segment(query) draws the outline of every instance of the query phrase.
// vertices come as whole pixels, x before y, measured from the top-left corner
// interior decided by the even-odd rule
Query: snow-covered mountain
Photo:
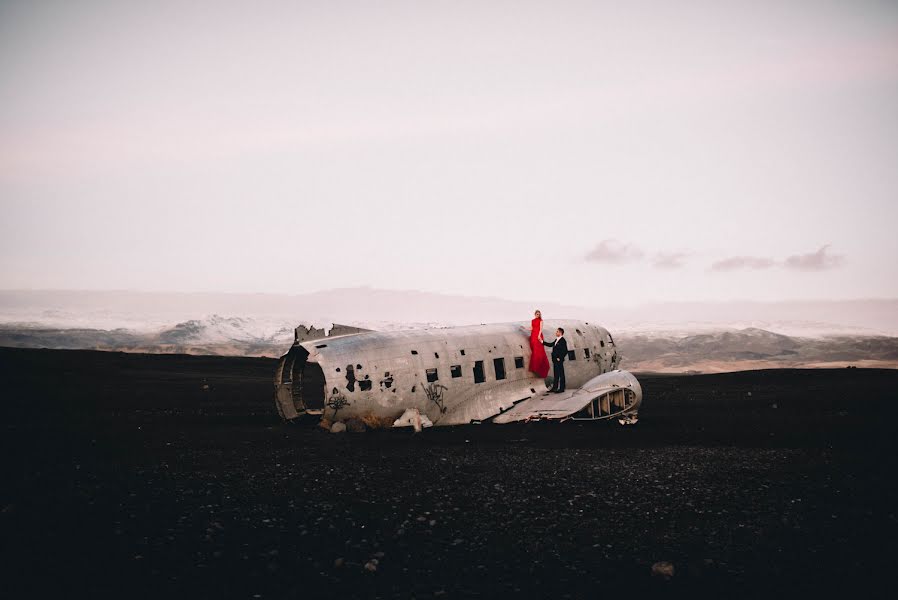
[[[492,322],[529,320],[533,307],[529,304],[492,298],[476,298],[361,288],[336,290],[298,296],[231,294],[150,294],[126,292],[0,292],[0,346],[259,356],[279,356],[291,346],[295,326],[303,324],[327,328],[332,322],[379,331]],[[745,303],[736,306],[688,305],[598,309],[544,303],[539,305],[550,324],[553,318],[584,318],[609,327],[619,344],[626,368],[658,371],[709,370],[787,366],[862,364],[870,366],[898,366],[895,335],[898,331],[898,300],[768,305]]]
[[[485,297],[471,297],[416,291],[363,288],[336,289],[299,295],[259,294],[183,293],[107,291],[0,291],[0,324],[31,324],[55,328],[126,329],[143,332],[219,315],[225,318],[252,319],[244,327],[270,328],[271,324],[294,325],[302,320],[324,323],[370,324],[379,329],[421,324],[460,325],[478,323],[530,320],[534,309],[539,307],[547,318],[579,318],[597,321],[614,332],[688,334],[729,329],[757,328],[793,336],[817,337],[834,334],[881,335],[898,336],[898,299],[761,303],[755,302],[698,303],[690,302],[629,306],[585,307],[546,302],[536,298],[527,302]]]
[[[698,371],[706,372],[778,367],[836,366],[898,367],[898,338],[882,336],[833,336],[822,338],[792,337],[755,328],[715,331],[684,336],[654,333],[649,335],[624,333],[614,336],[621,351],[623,366],[631,370],[667,372]],[[0,325],[0,346],[64,349],[87,349],[134,352],[261,356],[278,357],[293,343],[293,326],[286,323],[213,315],[207,318],[190,320],[149,332],[120,329],[49,328],[32,325]],[[434,324],[402,324],[401,327],[426,327]],[[353,323],[352,325],[372,329],[371,323]]]
[[[295,324],[286,321],[272,320],[264,320],[242,317],[223,317],[216,314],[202,319],[192,319],[161,330],[158,334],[159,342],[165,344],[212,344],[235,343],[271,343],[283,345],[292,342]]]

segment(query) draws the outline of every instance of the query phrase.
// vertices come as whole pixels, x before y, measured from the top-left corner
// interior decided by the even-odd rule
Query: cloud
[[[830,245],[823,245],[818,251],[812,253],[789,256],[785,260],[783,264],[787,268],[806,271],[815,271],[832,269],[840,266],[844,258],[844,255],[833,255],[828,252]]]
[[[621,264],[642,261],[647,258],[646,253],[634,244],[622,242],[614,239],[607,239],[601,241],[589,252],[584,257],[587,262],[610,264]],[[691,253],[682,251],[674,252],[658,252],[653,254],[648,259],[653,267],[657,269],[665,269],[669,270],[683,268],[686,259]]]
[[[611,264],[621,264],[638,260],[644,257],[644,253],[639,248],[631,244],[625,243],[612,239],[607,239],[598,243],[594,249],[587,253],[584,257],[586,261],[591,262]]]
[[[711,266],[712,271],[756,270],[768,269],[777,266],[795,270],[810,271],[817,271],[830,269],[838,267],[842,263],[844,256],[829,253],[829,244],[822,246],[817,252],[789,256],[781,261],[768,257],[746,256],[738,256],[730,257],[714,262]]]
[[[754,270],[767,269],[772,267],[777,264],[773,258],[745,256],[734,256],[714,262],[711,266],[711,270],[718,271],[729,271],[749,269]]]
[[[764,270],[776,267],[805,271],[817,271],[835,268],[841,264],[845,256],[830,254],[828,243],[815,252],[789,256],[782,260],[773,257],[759,256],[729,256],[711,263],[710,270],[721,272],[752,270]],[[646,253],[637,246],[614,239],[604,239],[583,257],[588,262],[616,265],[646,260],[656,269],[673,270],[685,267],[687,260],[693,253],[688,251],[657,252],[647,257]]]
[[[686,252],[676,252],[662,253],[664,252],[655,254],[652,260],[652,266],[658,269],[667,269],[669,270],[682,268],[685,264],[685,259],[690,255]]]

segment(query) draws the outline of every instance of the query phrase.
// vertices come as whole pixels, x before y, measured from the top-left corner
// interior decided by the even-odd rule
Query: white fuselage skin
[[[465,424],[489,419],[519,402],[546,390],[545,382],[529,371],[531,352],[529,344],[530,322],[390,332],[373,332],[307,341],[300,344],[309,354],[307,362],[320,364],[325,380],[324,412],[297,406],[293,415],[288,407],[280,413],[288,419],[305,412],[318,413],[331,420],[370,416],[395,419],[408,409],[416,409],[437,425]],[[617,369],[619,358],[612,337],[605,328],[587,322],[570,320],[543,321],[543,335],[548,342],[554,339],[556,327],[563,328],[570,353],[564,364],[568,389],[579,387],[596,376]],[[282,372],[287,354],[281,361],[275,380],[290,383]]]

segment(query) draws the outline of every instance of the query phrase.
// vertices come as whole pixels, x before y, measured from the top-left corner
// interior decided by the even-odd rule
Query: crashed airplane
[[[419,414],[419,421],[439,426],[489,422],[500,423],[534,420],[598,420],[616,418],[623,424],[635,424],[642,399],[641,385],[631,373],[618,369],[619,357],[612,336],[603,328],[583,321],[562,320],[546,322],[544,332],[563,327],[569,350],[565,368],[568,391],[550,395],[551,377],[544,380],[530,372],[529,323],[510,323],[388,332],[378,332],[338,325],[326,331],[303,326],[297,327],[294,345],[279,361],[275,376],[275,402],[280,415],[288,421],[307,415],[323,416],[332,421],[371,417],[386,421]]]

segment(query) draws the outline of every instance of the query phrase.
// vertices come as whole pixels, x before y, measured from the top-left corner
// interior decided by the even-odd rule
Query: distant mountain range
[[[833,336],[821,338],[792,337],[755,328],[721,331],[684,336],[673,334],[618,334],[615,338],[621,353],[623,367],[635,371],[671,372],[714,372],[777,367],[839,367],[850,366],[898,368],[898,338],[882,336]],[[260,328],[251,319],[214,316],[207,319],[186,321],[154,332],[140,332],[124,329],[111,330],[0,325],[0,346],[63,349],[88,349],[131,352],[263,356],[278,357],[293,343],[293,326],[285,326],[275,330]],[[416,329],[427,325],[421,323],[405,325]]]
[[[106,350],[132,352],[270,356],[281,356],[292,344],[294,327],[302,323],[323,326],[335,322],[382,331],[397,329],[530,320],[533,308],[540,307],[550,326],[552,318],[579,318],[599,323],[611,330],[621,350],[624,368],[645,371],[724,371],[768,367],[845,366],[850,365],[898,368],[898,300],[861,300],[834,302],[734,303],[685,303],[627,307],[595,308],[446,295],[426,292],[347,288],[294,296],[270,294],[211,294],[63,291],[0,291],[0,346]]]
[[[632,331],[689,333],[754,327],[788,335],[815,336],[834,334],[853,334],[898,336],[898,299],[827,301],[755,302],[688,302],[598,307],[573,306],[544,301],[537,297],[528,302],[486,297],[473,297],[417,291],[377,289],[361,287],[327,290],[298,295],[272,294],[180,293],[112,291],[0,291],[0,324],[25,323],[61,328],[128,329],[143,331],[216,315],[254,319],[256,323],[271,321],[290,324],[299,321],[379,324],[383,327],[400,324],[416,323],[452,325],[530,320],[535,308],[540,308],[546,318],[577,318],[599,322],[614,332]],[[612,296],[625,304],[626,294]]]
[[[118,328],[110,330],[86,328],[69,328],[47,327],[31,324],[12,324],[0,325],[0,346],[61,349],[87,349],[132,352],[260,356],[280,356],[290,347],[294,338],[294,327],[287,325],[272,328],[267,322],[260,324],[249,318],[227,318],[214,315],[208,318],[187,321],[150,331],[140,331],[124,328]]]
[[[632,370],[664,372],[713,372],[782,367],[843,367],[847,366],[889,368],[898,368],[898,338],[883,336],[831,336],[819,338],[793,337],[754,328],[704,333],[679,337],[667,335],[618,335],[624,367]]]

